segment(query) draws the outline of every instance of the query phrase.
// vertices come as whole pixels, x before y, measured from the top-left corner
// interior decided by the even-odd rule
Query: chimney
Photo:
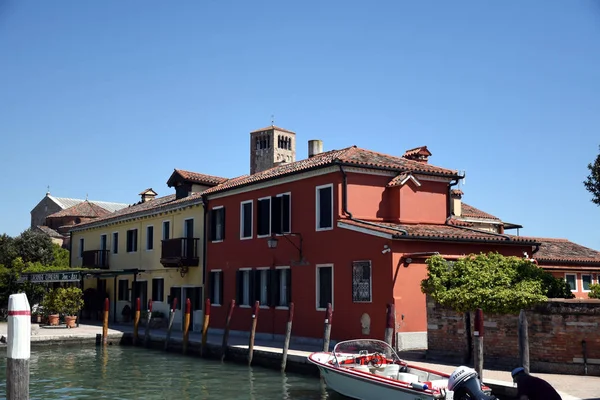
[[[407,150],[402,157],[411,160],[427,164],[428,162],[428,158],[433,154],[427,149],[427,145]]]
[[[323,152],[323,144],[322,140],[309,140],[308,143],[308,158],[311,158]]]
[[[451,196],[451,212],[454,216],[459,217],[462,215],[461,206],[461,200],[464,193],[459,189],[453,189],[450,194]]]
[[[154,199],[157,195],[157,193],[150,188],[149,188],[138,194],[141,196],[141,203],[145,203],[146,202]]]

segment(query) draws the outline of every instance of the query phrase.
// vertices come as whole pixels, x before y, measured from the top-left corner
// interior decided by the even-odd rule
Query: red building
[[[422,347],[426,342],[427,323],[425,297],[420,290],[420,281],[426,278],[426,258],[436,252],[452,259],[471,253],[494,251],[515,256],[531,255],[537,242],[533,239],[503,234],[503,223],[499,219],[463,203],[461,191],[452,189],[462,178],[457,171],[429,165],[430,152],[424,147],[407,151],[401,158],[354,147],[323,152],[321,141],[309,141],[309,159],[295,161],[295,133],[272,126],[251,133],[251,174],[229,180],[204,192],[204,201],[209,213],[206,269],[212,308],[211,327],[222,328],[230,299],[237,299],[231,330],[248,331],[252,305],[256,299],[261,303],[257,332],[277,335],[284,334],[288,303],[295,302],[294,337],[322,338],[324,314],[327,303],[332,303],[334,312],[331,336],[332,340],[366,337],[384,338],[386,304],[395,303],[399,348]]]

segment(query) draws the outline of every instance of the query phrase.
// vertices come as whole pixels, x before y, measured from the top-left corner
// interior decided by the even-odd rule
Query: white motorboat
[[[372,339],[357,339],[339,342],[332,352],[316,352],[309,355],[308,360],[318,367],[328,388],[347,397],[362,400],[379,400],[383,399],[404,400],[431,400],[435,399],[456,400],[493,400],[497,398],[491,394],[491,388],[482,385],[475,370],[462,365],[449,374],[412,365],[400,359],[392,347],[383,341]]]

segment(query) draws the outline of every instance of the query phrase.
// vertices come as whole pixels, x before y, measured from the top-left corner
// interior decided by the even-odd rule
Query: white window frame
[[[240,309],[241,308],[251,308],[250,299],[250,275],[252,271],[252,268],[239,268],[238,271],[243,271],[242,277],[243,281],[242,292],[242,298],[246,297],[247,294],[248,300],[248,304],[239,304]],[[237,289],[237,281],[236,283],[236,291]],[[247,277],[247,280],[245,280],[245,277]]]
[[[211,214],[213,210],[217,210],[222,209],[225,207],[222,205],[218,206],[216,206],[211,208]],[[219,243],[223,242],[223,239],[217,240],[213,240],[212,236],[211,238],[211,243]],[[224,223],[222,228],[223,230],[222,238],[224,236],[224,232],[225,228]],[[213,222],[211,219],[210,224],[211,224],[210,229],[212,232],[212,226]],[[216,220],[215,223],[216,225]]]
[[[589,289],[585,291],[584,286],[583,277],[585,276],[589,276],[590,278],[590,285],[594,283],[593,276],[593,274],[589,273],[591,274],[581,274],[581,286],[582,292],[587,293],[591,291]]]
[[[119,253],[119,245],[120,237],[119,239],[120,233],[119,231],[113,231],[111,235],[111,254],[114,255],[118,255]],[[116,249],[117,251],[115,253],[115,243],[114,239],[115,237],[115,233],[117,236],[117,245]]]
[[[574,292],[578,292],[578,288],[577,275],[576,273],[565,273],[564,277],[567,282],[567,276],[574,276],[575,278],[575,286],[574,290],[572,287],[571,291]]]
[[[218,280],[217,279],[219,287],[218,285],[219,290],[218,293],[219,295],[215,296],[213,296],[214,288],[211,288],[211,299],[210,297],[211,302],[211,306],[220,307],[221,307],[221,304],[219,303],[212,303],[212,297],[215,297],[218,299],[220,296],[221,291],[223,290],[223,289],[220,284],[220,276],[222,275],[223,271],[222,269],[213,269],[208,272],[210,273],[219,273]]]
[[[326,267],[331,267],[331,273],[332,277],[331,281],[331,299],[332,311],[334,308],[334,263],[329,263],[327,264],[316,264],[315,269],[316,277],[315,281],[316,297],[315,296],[316,303],[315,303],[317,311],[326,311],[326,308],[319,308],[320,298],[319,289],[320,285],[319,276],[319,269]]]
[[[284,234],[288,234],[292,232],[292,197],[291,192],[286,192],[278,194],[277,193],[276,197],[282,197],[286,195],[290,196],[289,197],[289,211],[288,209],[289,215],[289,231],[285,232],[282,233]],[[279,237],[282,234],[278,234]]]
[[[270,267],[258,267],[257,266],[256,271],[260,271],[260,275],[259,278],[261,281],[260,289],[261,291],[258,296],[258,299],[260,303],[260,308],[262,309],[266,309],[270,308],[269,305],[269,294],[268,287],[270,284],[268,271],[270,270]],[[265,292],[266,301],[263,303],[262,298],[262,294],[263,288],[262,283],[263,272],[266,280],[266,284],[264,288]]]
[[[334,198],[333,183],[328,184],[316,186],[315,191],[315,211],[316,231],[325,231],[332,230],[334,225]],[[320,228],[320,189],[331,188],[331,226],[324,228]]]
[[[252,239],[253,237],[253,224],[254,218],[253,220],[254,208],[254,202],[251,198],[251,200],[242,201],[240,204],[240,240],[245,240]],[[245,204],[249,204],[251,205],[250,210],[250,236],[246,237],[243,236],[244,232],[244,206]]]
[[[263,238],[270,237],[271,235],[271,230],[272,208],[272,203],[270,195],[265,197],[259,198],[257,200],[257,238]],[[269,202],[269,207],[268,230],[268,234],[264,235],[258,235],[258,226],[260,225],[260,221],[258,221],[259,202],[264,200],[268,200]]]
[[[172,239],[172,225],[171,220],[163,220],[161,224],[161,231],[162,229],[161,236],[161,240],[166,240]],[[167,239],[165,237],[165,223],[168,223],[168,234],[169,238]]]
[[[153,251],[154,249],[155,236],[154,225],[148,225],[146,226],[145,235],[145,245],[146,243],[145,250],[148,251]],[[149,228],[152,228],[153,233],[152,234],[152,249],[149,249],[148,246],[149,242],[148,241],[148,232]]]
[[[373,265],[372,260],[355,260],[352,264],[353,269],[352,274],[352,286],[353,284],[352,290],[354,290],[354,263],[357,262],[369,263],[369,296],[370,300],[368,301],[355,301],[353,297],[352,302],[355,303],[372,303],[373,301],[373,275],[372,273],[373,269]],[[352,295],[354,298],[354,293]]]
[[[79,258],[83,259],[83,254],[84,250],[85,242],[84,238],[80,238],[79,241],[79,250],[78,254]]]
[[[281,304],[282,295],[284,291],[282,289],[285,287],[285,283],[286,279],[282,279],[282,276],[280,275],[278,284],[279,286],[279,299],[277,299],[277,304]],[[274,269],[279,270],[288,270],[287,274],[291,270],[290,266],[278,266]],[[290,305],[286,306],[285,306],[278,305],[274,307],[279,310],[288,310]],[[287,293],[285,293],[286,295],[287,297]]]

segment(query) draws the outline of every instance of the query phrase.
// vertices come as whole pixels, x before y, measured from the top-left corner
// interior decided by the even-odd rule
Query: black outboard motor
[[[491,395],[491,391],[484,392],[476,371],[465,366],[460,366],[450,376],[448,383],[448,390],[455,392],[452,399],[457,400],[498,400],[495,396]]]

